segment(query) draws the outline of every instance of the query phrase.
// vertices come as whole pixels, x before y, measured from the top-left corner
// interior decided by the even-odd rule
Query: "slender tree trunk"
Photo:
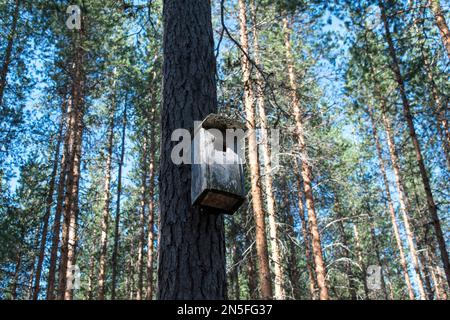
[[[17,23],[19,16],[19,12],[21,4],[21,0],[15,0],[15,3],[10,32],[7,37],[7,45],[5,51],[4,59],[2,67],[0,71],[0,106],[2,105],[4,93],[7,83],[7,76],[9,67],[11,60],[12,51],[17,32]]]
[[[255,264],[254,259],[254,251],[253,247],[252,242],[249,238],[249,236],[247,236],[246,241],[246,247],[251,246],[250,251],[248,255],[248,260],[246,264],[247,268],[248,286],[249,295],[249,299],[253,300],[257,299],[257,281]]]
[[[107,253],[107,240],[110,211],[111,193],[110,186],[111,182],[112,160],[115,120],[114,122],[116,104],[115,97],[113,97],[113,105],[110,114],[108,134],[108,140],[106,150],[105,176],[104,189],[104,203],[101,227],[100,252],[99,277],[98,281],[99,289],[99,300],[105,300],[105,281],[106,275]],[[115,83],[112,87],[115,88]]]
[[[250,172],[253,211],[255,216],[256,232],[256,248],[259,261],[259,275],[261,294],[262,299],[272,299],[273,295],[270,272],[268,253],[266,234],[265,217],[263,206],[262,192],[260,185],[260,174],[256,135],[256,125],[254,103],[255,102],[251,78],[251,63],[248,57],[249,50],[249,46],[247,26],[247,17],[245,0],[239,0],[239,15],[240,37],[242,50],[247,54],[241,58],[242,66],[244,89],[244,104],[246,115],[248,135],[248,153]]]
[[[284,274],[282,260],[282,255],[279,242],[280,240],[277,222],[276,211],[276,207],[273,188],[272,173],[271,155],[268,138],[268,126],[265,107],[263,84],[263,79],[258,71],[255,76],[256,80],[256,97],[260,121],[263,157],[264,161],[264,172],[265,190],[267,202],[267,209],[269,220],[269,229],[271,248],[271,257],[274,267],[274,298],[281,300],[285,299],[284,280]],[[253,50],[255,63],[262,68],[261,60],[260,59],[256,14],[256,8],[253,0],[250,3],[252,15]]]
[[[392,199],[384,161],[382,154],[382,148],[378,137],[377,128],[370,105],[368,110],[371,121],[372,130],[373,138],[375,142],[379,164],[385,190],[386,200],[388,204],[389,213],[398,251],[399,251],[400,261],[403,273],[404,278],[410,300],[415,300],[414,292],[412,288],[410,277],[408,271],[407,261],[404,253],[403,246],[399,230],[398,224]]]
[[[296,134],[300,151],[302,157],[301,172],[303,180],[307,211],[310,224],[312,240],[312,250],[315,263],[317,282],[319,290],[319,298],[322,300],[329,300],[328,290],[326,282],[326,274],[325,265],[322,252],[320,236],[316,214],[313,194],[312,189],[312,169],[308,161],[308,155],[300,106],[300,102],[297,93],[297,86],[295,77],[294,66],[290,37],[291,32],[287,18],[286,16],[283,20],[285,35],[285,40],[286,54],[290,84],[290,88],[292,93],[292,104],[296,127]]]
[[[58,135],[54,155],[52,171],[49,184],[49,190],[47,195],[46,204],[46,210],[45,214],[43,218],[43,224],[39,252],[37,267],[36,268],[33,295],[33,300],[37,300],[39,295],[40,289],[40,282],[42,269],[47,241],[47,237],[49,220],[53,203],[53,197],[55,186],[56,177],[58,169],[58,164],[60,156],[60,149],[63,133],[63,129],[64,119],[66,110],[66,101],[63,102],[62,112],[58,131]]]
[[[298,205],[299,214],[301,222],[302,235],[304,243],[305,249],[305,256],[306,266],[308,274],[309,280],[309,286],[310,296],[312,300],[317,300],[317,285],[316,280],[314,276],[314,262],[311,255],[311,244],[310,240],[311,236],[309,230],[308,223],[305,216],[304,212],[303,197],[303,186],[300,175],[296,174],[297,191]],[[294,168],[295,172],[300,172],[296,159],[294,162]]]
[[[88,284],[88,288],[87,292],[88,300],[92,300],[94,296],[94,287],[95,267],[95,260],[97,245],[97,232],[94,231],[93,238],[93,242],[90,254],[89,261],[89,267]]]
[[[138,251],[136,265],[138,276],[138,285],[136,295],[136,299],[139,300],[143,299],[143,275],[144,271],[143,264],[144,251],[145,223],[145,214],[147,203],[147,181],[148,171],[147,162],[148,142],[148,133],[145,133],[143,144],[142,154],[141,173],[141,188],[140,192],[141,196],[139,222]]]
[[[425,165],[420,146],[416,133],[410,108],[410,104],[407,96],[404,82],[394,45],[391,35],[389,23],[386,14],[385,8],[381,0],[379,1],[379,5],[381,12],[381,17],[384,24],[386,41],[387,41],[389,49],[389,53],[392,60],[392,67],[393,71],[403,105],[403,111],[409,131],[409,135],[412,141],[419,170],[426,196],[428,209],[432,223],[434,227],[441,254],[441,257],[449,286],[450,286],[450,263],[445,241],[433,196],[430,185],[428,174]]]
[[[348,290],[351,300],[357,300],[357,296],[355,287],[354,282],[354,275],[351,267],[351,263],[350,259],[351,259],[349,252],[350,250],[348,241],[343,220],[343,217],[341,213],[340,202],[338,197],[335,192],[335,211],[337,219],[337,225],[338,231],[343,248],[342,249],[342,254],[345,260],[345,272],[347,277],[348,285]]]
[[[175,142],[171,141],[172,130],[181,128],[193,130],[194,121],[201,121],[209,114],[217,111],[217,100],[215,74],[216,67],[211,16],[211,5],[209,0],[197,0],[177,1],[165,0],[163,9],[164,31],[163,103],[161,125],[162,136],[161,140],[160,181],[160,209],[158,287],[158,299],[225,299],[227,291],[226,286],[225,245],[223,217],[217,210],[209,210],[191,206],[191,166],[186,164],[176,165],[171,161],[170,155]]]
[[[362,254],[362,248],[360,239],[357,225],[353,223],[353,231],[356,247],[356,252],[358,260],[358,262],[362,270],[363,280],[363,286],[366,300],[370,299],[370,295],[369,290],[367,284],[367,267],[364,261]]]
[[[439,0],[430,0],[430,6],[432,11],[435,18],[436,24],[439,29],[442,39],[445,49],[446,47],[447,54],[450,60],[450,31],[441,7],[440,2]]]
[[[407,240],[410,252],[410,256],[415,272],[416,283],[420,294],[420,298],[424,300],[426,299],[425,291],[421,277],[417,251],[412,228],[410,224],[410,219],[409,214],[411,211],[411,207],[408,195],[406,193],[404,186],[403,178],[401,174],[399,158],[396,148],[390,122],[385,110],[384,102],[382,102],[382,115],[386,133],[390,156],[399,198],[400,208],[402,215]]]
[[[125,101],[125,105],[123,113],[122,129],[121,146],[121,151],[118,172],[117,192],[116,209],[115,223],[114,234],[114,244],[112,258],[112,289],[111,298],[113,301],[116,297],[117,275],[117,263],[120,234],[119,225],[120,227],[121,207],[122,181],[122,168],[124,163],[125,149],[125,143],[127,120],[127,101]]]
[[[71,143],[71,136],[74,114],[72,104],[72,99],[67,100],[66,127],[64,141],[64,151],[61,159],[57,195],[57,203],[55,211],[54,223],[52,230],[52,240],[47,288],[46,298],[49,300],[55,299],[55,279],[57,263],[57,255],[59,246],[61,223],[61,215],[63,211],[64,201],[64,194],[67,174],[69,169],[69,162]]]
[[[14,274],[12,282],[11,291],[12,300],[17,300],[17,289],[19,278],[20,270],[22,262],[22,253],[20,249],[17,255]]]
[[[154,279],[153,275],[154,269],[153,263],[154,257],[154,238],[155,232],[154,228],[155,208],[155,161],[156,163],[155,154],[156,146],[155,113],[156,111],[153,107],[150,121],[152,122],[150,132],[150,159],[148,168],[149,174],[149,183],[148,206],[148,219],[147,242],[147,283],[146,300],[152,300],[154,291]]]

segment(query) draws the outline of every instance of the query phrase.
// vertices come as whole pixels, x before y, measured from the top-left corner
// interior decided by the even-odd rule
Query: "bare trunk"
[[[145,219],[145,209],[147,205],[147,174],[148,170],[147,163],[148,139],[148,133],[144,133],[144,137],[142,153],[141,174],[141,188],[140,192],[141,198],[140,206],[139,223],[138,250],[136,265],[138,276],[138,284],[136,295],[136,299],[139,300],[143,299],[143,276],[144,270],[143,265],[144,247],[145,227],[144,229]]]
[[[22,253],[20,249],[17,255],[14,274],[12,282],[11,291],[12,300],[17,300],[17,289],[19,278],[20,271],[22,260]]]
[[[386,200],[388,204],[389,212],[396,242],[397,248],[399,252],[400,259],[400,263],[402,268],[404,278],[410,300],[415,300],[414,292],[412,288],[410,277],[408,271],[407,261],[404,253],[402,241],[399,230],[398,224],[392,199],[384,161],[382,154],[382,148],[378,136],[377,129],[371,108],[369,107],[369,115],[371,120],[372,132],[376,147],[379,164],[385,190]]]
[[[39,251],[38,262],[36,268],[33,295],[33,299],[37,300],[39,295],[40,289],[40,285],[41,275],[47,241],[49,218],[51,213],[51,209],[53,204],[53,197],[55,186],[56,177],[58,169],[58,164],[60,156],[60,148],[62,139],[63,131],[63,126],[66,109],[66,101],[63,102],[62,112],[59,127],[57,140],[54,155],[52,171],[49,184],[49,190],[47,195],[46,204],[46,210],[45,214],[43,218],[43,224]]]
[[[362,270],[364,291],[366,299],[370,299],[370,295],[367,283],[367,268],[362,255],[362,248],[359,235],[358,228],[356,224],[353,224],[353,232],[355,240],[356,248],[356,252],[358,260],[358,262]]]
[[[7,77],[9,66],[10,65],[13,46],[17,31],[17,23],[19,15],[19,11],[21,3],[21,0],[15,0],[15,4],[11,28],[7,38],[7,45],[5,51],[4,59],[1,71],[0,72],[0,107],[2,104],[4,93],[5,88],[7,84]]]
[[[304,133],[304,129],[301,112],[299,99],[297,93],[297,87],[294,69],[294,64],[290,39],[291,30],[290,29],[287,17],[283,19],[285,34],[285,40],[286,54],[290,84],[290,88],[292,93],[292,104],[296,128],[296,134],[302,159],[301,172],[303,180],[306,205],[308,212],[308,217],[310,224],[312,240],[312,248],[315,264],[315,268],[319,293],[319,298],[322,300],[329,300],[328,290],[326,282],[326,274],[325,265],[322,252],[320,236],[316,214],[313,194],[312,189],[312,170],[308,160],[309,160]]]
[[[246,123],[249,134],[248,137],[248,153],[250,172],[253,212],[255,216],[256,232],[256,248],[259,261],[259,274],[261,293],[262,299],[272,299],[273,295],[271,281],[268,253],[266,234],[265,217],[263,206],[262,192],[260,185],[260,174],[256,135],[256,125],[254,103],[254,97],[251,79],[251,63],[246,55],[241,58],[242,66],[244,89],[244,104],[246,115]],[[247,55],[249,52],[249,45],[247,27],[247,17],[245,0],[239,0],[239,16],[240,34],[241,46]]]
[[[439,0],[430,0],[430,6],[432,11],[435,18],[436,24],[439,29],[442,39],[445,49],[446,47],[447,54],[450,60],[450,31],[444,16]]]
[[[110,187],[111,181],[112,159],[114,132],[114,124],[115,108],[116,104],[114,96],[113,99],[113,106],[110,114],[108,134],[108,139],[106,151],[105,176],[104,189],[104,204],[101,225],[100,253],[99,276],[98,284],[99,286],[99,300],[105,300],[105,286],[106,270],[107,254],[108,230],[110,211],[111,194]],[[116,88],[114,84],[112,88]]]
[[[264,172],[265,190],[267,205],[267,209],[269,220],[269,229],[271,248],[271,257],[274,268],[274,298],[281,300],[285,298],[284,281],[283,276],[284,274],[282,262],[282,256],[279,241],[280,241],[276,214],[276,207],[273,188],[272,174],[271,153],[269,148],[268,133],[268,126],[266,114],[263,87],[263,80],[260,73],[257,71],[255,78],[256,93],[258,110],[260,119],[262,147],[264,163]],[[256,8],[253,0],[250,3],[252,15],[253,50],[255,63],[262,68],[260,59],[257,24],[256,17]]]
[[[298,206],[299,214],[301,222],[302,235],[304,243],[305,251],[305,256],[306,266],[308,274],[309,280],[309,286],[310,296],[313,301],[317,299],[316,285],[317,286],[316,280],[314,276],[314,262],[311,255],[311,236],[309,231],[308,222],[306,219],[304,212],[303,197],[303,186],[300,175],[296,175]],[[294,168],[296,172],[299,172],[299,168],[296,159],[294,163]]]
[[[55,279],[57,263],[57,255],[59,246],[61,223],[61,215],[63,211],[64,201],[64,194],[67,176],[69,168],[69,161],[71,145],[71,137],[74,113],[71,99],[68,99],[66,122],[66,130],[64,140],[64,151],[61,160],[57,194],[57,203],[55,213],[54,222],[52,230],[52,242],[50,259],[48,281],[46,297],[49,301],[55,299]]]
[[[116,297],[117,275],[117,263],[120,234],[119,225],[120,227],[121,207],[122,181],[122,168],[124,163],[125,147],[125,143],[127,120],[127,101],[125,101],[125,107],[123,113],[122,129],[121,146],[121,151],[118,172],[117,192],[116,209],[115,223],[114,236],[114,244],[112,258],[112,289],[111,298],[113,301]]]
[[[155,208],[155,202],[154,198],[155,194],[155,160],[156,140],[155,119],[155,115],[156,111],[153,107],[150,121],[152,122],[151,126],[150,135],[150,158],[148,170],[149,172],[149,183],[148,206],[148,214],[147,247],[147,283],[146,300],[152,300],[153,296],[154,288],[154,279],[153,275],[154,269],[153,263],[154,257],[154,244],[155,232],[154,228]]]
[[[449,286],[450,286],[450,263],[445,241],[441,227],[440,220],[438,216],[437,210],[432,193],[429,180],[419,142],[416,133],[410,108],[410,104],[406,94],[405,86],[394,45],[390,32],[390,28],[383,3],[379,0],[379,5],[381,12],[381,16],[384,24],[386,40],[389,47],[389,51],[392,61],[392,69],[398,85],[398,88],[403,105],[403,111],[404,115],[415,152],[415,154],[427,201],[428,210],[430,215],[431,221],[434,227],[441,254],[441,257]],[[422,292],[421,296],[426,296]],[[421,286],[419,284],[419,291]]]

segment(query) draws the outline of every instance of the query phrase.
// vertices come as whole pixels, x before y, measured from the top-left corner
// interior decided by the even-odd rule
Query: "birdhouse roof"
[[[232,129],[243,129],[245,128],[244,124],[237,120],[225,115],[217,114],[209,114],[202,122],[200,126],[201,127],[207,129],[217,129],[221,130]]]

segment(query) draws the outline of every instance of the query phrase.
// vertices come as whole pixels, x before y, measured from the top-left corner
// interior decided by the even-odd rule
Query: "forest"
[[[450,1],[441,0],[0,0],[0,300],[378,300],[448,300],[450,295]],[[177,128],[193,134],[196,120],[215,128],[211,115],[241,125],[246,132],[243,165],[204,167],[172,160],[180,138]],[[205,178],[214,187],[196,203],[192,197]],[[214,185],[231,178],[236,192]],[[184,160],[188,151],[203,152],[208,144],[180,152]],[[216,154],[234,152],[224,144]]]

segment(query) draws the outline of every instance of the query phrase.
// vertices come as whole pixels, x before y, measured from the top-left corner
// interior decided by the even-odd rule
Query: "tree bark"
[[[112,258],[112,289],[111,298],[113,301],[116,297],[117,275],[117,262],[119,245],[120,237],[120,230],[119,230],[121,214],[121,206],[122,184],[122,168],[124,163],[125,149],[125,143],[127,120],[127,101],[125,101],[125,105],[123,113],[122,128],[121,147],[121,151],[119,163],[118,174],[117,190],[116,209],[115,224],[114,233],[114,244]]]
[[[49,188],[46,201],[46,210],[45,214],[43,218],[43,224],[39,251],[38,260],[36,268],[34,284],[33,293],[33,300],[37,300],[39,295],[40,289],[40,284],[42,268],[43,263],[44,259],[47,241],[49,218],[51,213],[51,209],[53,205],[53,196],[55,187],[56,177],[58,169],[58,164],[60,156],[60,148],[63,135],[63,129],[64,119],[66,111],[66,101],[63,102],[61,117],[59,125],[58,134],[54,155],[52,171],[50,178],[49,184]]]
[[[289,79],[290,83],[290,87],[292,94],[292,104],[296,128],[296,136],[302,158],[301,171],[304,187],[308,217],[310,224],[312,240],[312,248],[315,264],[315,268],[320,300],[329,300],[328,290],[326,282],[326,270],[322,252],[320,236],[316,214],[313,194],[312,189],[312,169],[308,161],[308,155],[306,142],[304,134],[304,128],[299,99],[297,93],[297,86],[296,82],[290,37],[291,32],[287,17],[283,17],[283,25],[285,32],[285,45]]]
[[[111,193],[110,186],[111,182],[112,160],[115,120],[114,122],[116,103],[114,93],[113,94],[113,98],[112,105],[109,117],[108,138],[106,150],[105,172],[104,193],[104,204],[101,225],[100,253],[99,274],[99,278],[98,282],[99,288],[99,300],[105,300],[105,283],[106,275],[107,253],[108,230],[110,211]],[[115,82],[112,87],[115,89]]]
[[[410,108],[410,104],[406,92],[403,76],[401,72],[398,59],[390,31],[389,22],[386,15],[386,10],[381,0],[379,1],[379,5],[384,26],[386,40],[389,48],[389,52],[392,62],[392,68],[402,102],[404,115],[408,128],[410,137],[414,148],[415,154],[427,201],[428,210],[430,214],[431,222],[433,224],[440,250],[442,260],[448,284],[450,287],[450,263],[445,241],[433,196],[432,193],[429,179],[422,154],[420,145],[416,133]]]
[[[71,137],[74,113],[71,99],[69,98],[67,102],[66,125],[64,141],[64,151],[61,158],[59,180],[58,179],[57,202],[52,230],[52,241],[50,259],[48,277],[48,281],[46,297],[49,300],[55,300],[55,279],[57,263],[57,256],[60,239],[61,219],[64,203],[64,194],[66,182],[66,178],[69,170],[69,162],[71,143]]]
[[[4,59],[1,71],[0,72],[0,107],[2,104],[4,95],[4,91],[6,87],[7,83],[7,77],[9,66],[11,62],[11,58],[14,42],[17,32],[17,22],[19,17],[19,13],[21,4],[21,0],[15,0],[15,4],[14,9],[11,28],[7,38],[7,45],[5,51]]]
[[[248,132],[248,161],[250,169],[251,189],[253,212],[255,217],[256,231],[256,247],[259,263],[259,275],[261,295],[261,299],[272,299],[273,295],[272,288],[269,261],[266,234],[265,215],[263,207],[262,191],[260,185],[260,174],[256,135],[256,126],[254,102],[255,101],[251,79],[251,63],[247,55],[249,54],[249,46],[247,26],[247,17],[245,0],[239,0],[239,14],[240,40],[242,49],[245,53],[241,60],[241,65],[243,74],[244,94],[244,105],[246,116],[246,124]]]
[[[308,222],[305,216],[304,211],[303,197],[304,193],[300,174],[296,174],[297,193],[299,214],[301,222],[302,235],[304,243],[305,249],[305,256],[306,266],[308,274],[309,280],[309,287],[310,297],[313,301],[317,299],[317,285],[316,280],[314,274],[314,262],[311,255],[311,236],[309,231]],[[300,172],[299,167],[296,160],[294,162],[294,168],[295,172]]]
[[[209,114],[217,110],[214,45],[211,18],[211,6],[209,0],[193,0],[177,1],[165,0],[163,6],[164,34],[163,101],[161,125],[160,186],[160,209],[158,285],[158,299],[226,299],[225,246],[223,216],[216,210],[208,210],[191,206],[191,166],[186,164],[176,165],[171,161],[171,152],[175,142],[171,141],[171,134],[175,129],[184,128],[192,132],[193,122],[202,120]]]
[[[138,285],[136,295],[136,299],[139,300],[143,299],[143,282],[144,264],[143,266],[144,253],[145,221],[145,214],[147,203],[147,183],[148,169],[147,164],[148,154],[147,156],[149,139],[148,138],[148,133],[146,132],[144,136],[141,159],[141,186],[140,193],[141,199],[140,204],[139,225],[138,248],[138,252],[137,256],[136,267],[138,275]]]
[[[404,278],[410,300],[415,300],[414,292],[412,288],[410,277],[408,271],[407,261],[404,253],[402,241],[399,230],[398,224],[392,199],[384,161],[382,154],[382,148],[378,136],[378,132],[377,128],[371,107],[368,105],[368,111],[371,122],[372,132],[373,137],[376,147],[380,170],[383,181],[385,191],[386,199],[388,205],[389,213],[399,255]]]
[[[445,49],[446,47],[447,54],[450,60],[450,31],[441,8],[440,1],[438,0],[430,0],[430,6],[434,16],[436,24],[440,32]]]
[[[263,156],[264,164],[264,172],[265,190],[269,223],[269,230],[271,249],[271,258],[273,263],[274,277],[274,298],[280,300],[285,299],[284,278],[284,273],[282,261],[282,254],[279,243],[280,239],[279,234],[276,213],[276,207],[273,188],[272,171],[271,155],[268,138],[268,127],[263,87],[263,80],[260,73],[257,71],[255,78],[257,104],[258,108],[260,123]],[[250,5],[252,16],[253,50],[255,63],[262,68],[259,50],[256,10],[254,0],[251,0]]]

